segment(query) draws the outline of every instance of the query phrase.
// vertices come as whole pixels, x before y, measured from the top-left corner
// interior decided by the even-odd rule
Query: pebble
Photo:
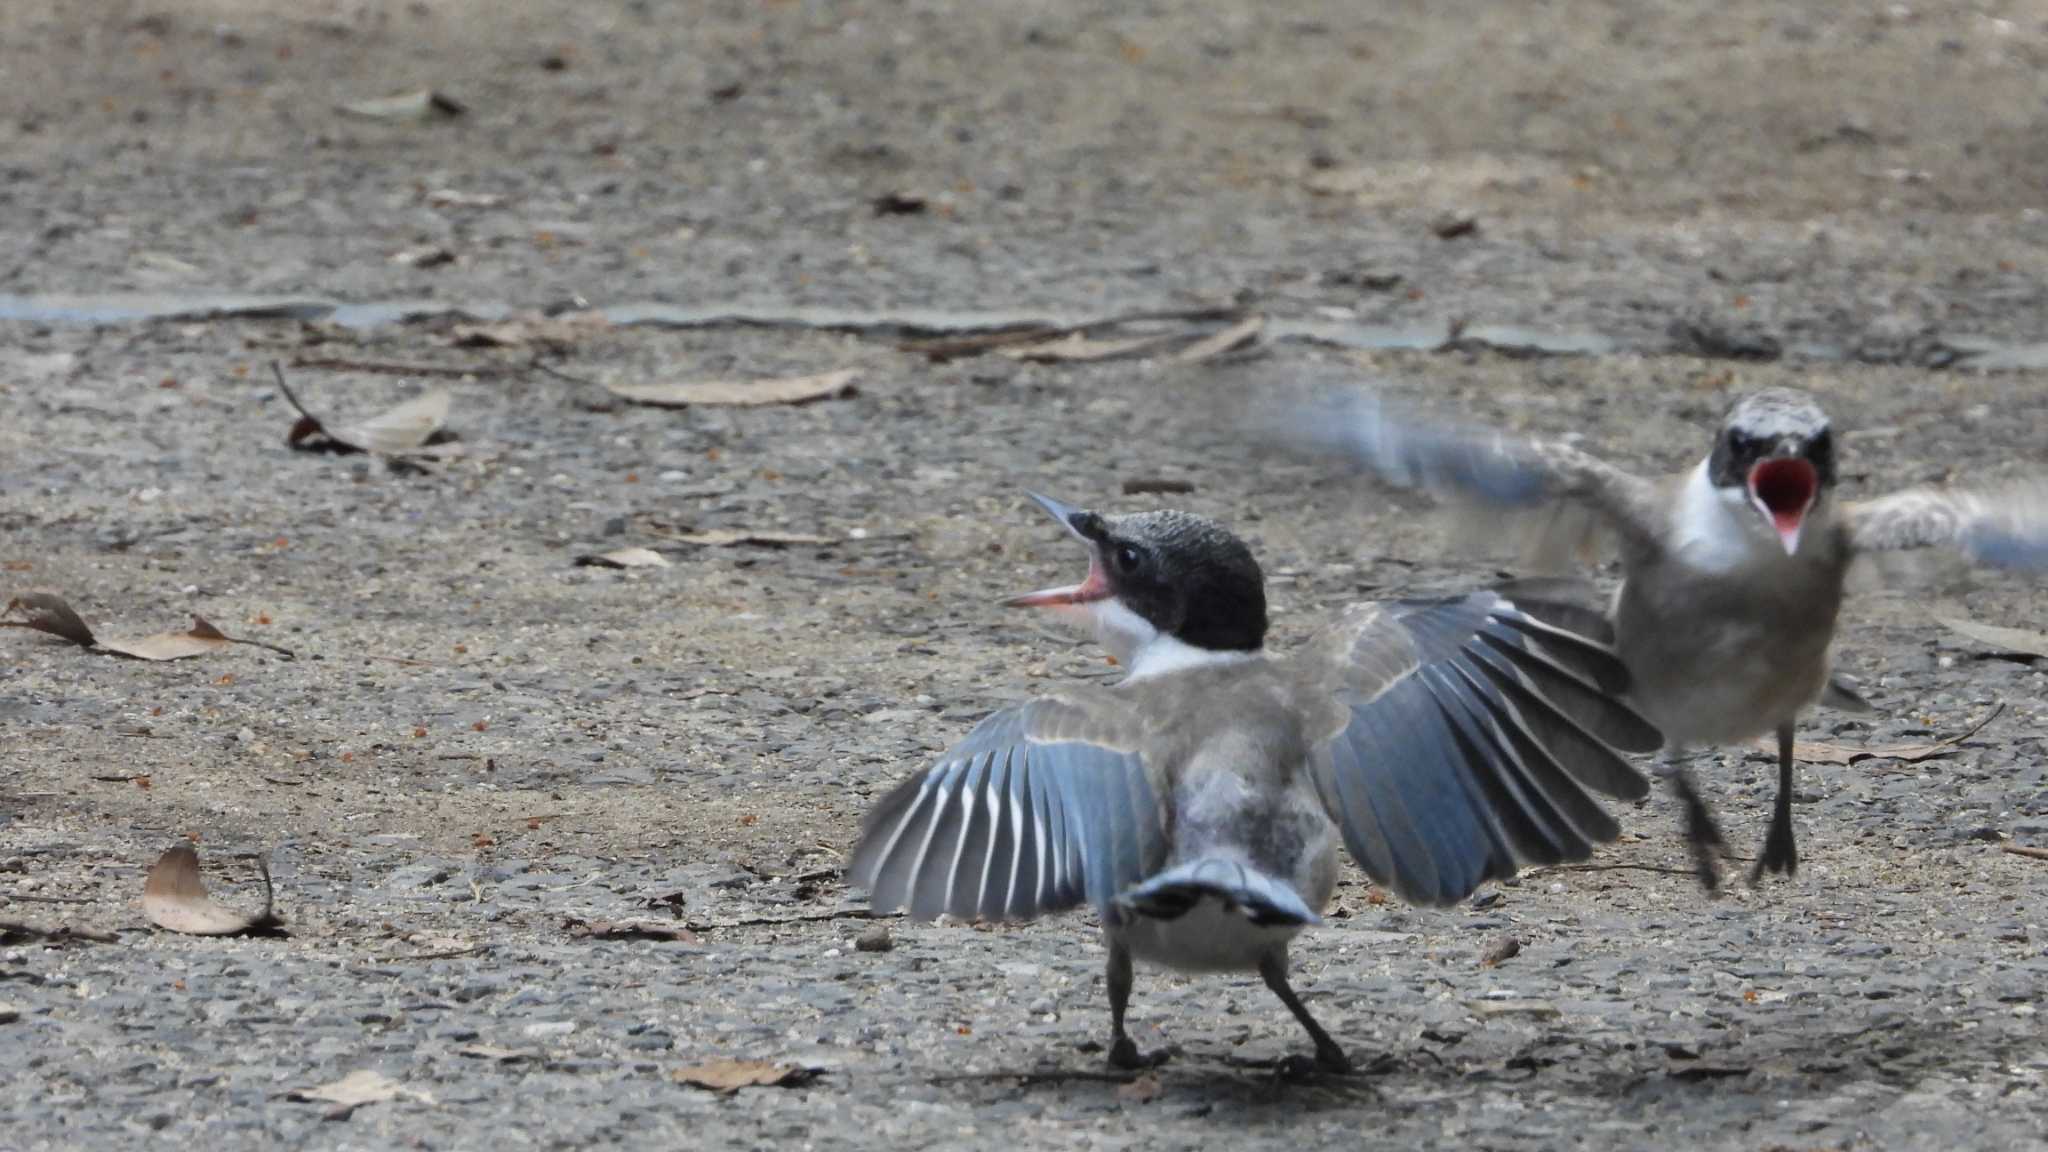
[[[527,1024],[523,1029],[523,1034],[529,1038],[541,1038],[562,1037],[575,1033],[578,1024],[573,1021],[543,1021]]]
[[[855,942],[856,951],[868,953],[879,953],[891,951],[895,945],[887,924],[876,924],[863,931]]]
[[[0,1024],[8,1024],[16,1022],[20,1017],[20,1009],[13,1004],[0,1002]]]

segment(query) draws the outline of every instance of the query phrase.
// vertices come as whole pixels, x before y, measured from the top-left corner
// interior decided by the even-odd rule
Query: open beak
[[[1804,521],[1818,494],[1818,473],[1810,462],[1800,457],[1772,457],[1758,462],[1751,470],[1748,479],[1750,501],[1773,526],[1788,556],[1796,553]]]
[[[1008,598],[1001,602],[1007,607],[1067,607],[1083,605],[1109,598],[1112,593],[1102,566],[1095,541],[1083,531],[1083,525],[1092,519],[1091,514],[1035,492],[1026,492],[1029,497],[1066,528],[1070,535],[1088,545],[1090,557],[1088,573],[1081,583],[1045,589]]]

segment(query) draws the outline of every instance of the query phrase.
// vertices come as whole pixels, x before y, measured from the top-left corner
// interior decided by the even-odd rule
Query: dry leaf
[[[457,454],[461,447],[449,443],[454,437],[443,429],[451,406],[448,392],[437,390],[425,393],[369,419],[349,424],[330,424],[313,415],[302,405],[286,383],[281,366],[273,360],[272,367],[280,391],[301,417],[287,433],[288,445],[306,450],[437,456]]]
[[[226,635],[202,617],[194,615],[192,628],[184,632],[166,632],[134,640],[111,640],[98,638],[70,606],[58,596],[45,593],[29,593],[9,601],[5,614],[22,613],[24,620],[0,620],[0,627],[27,628],[63,639],[87,649],[113,655],[151,661],[175,660],[216,651],[237,643],[260,646],[291,658],[291,651],[257,641],[238,640]]]
[[[168,849],[148,873],[143,898],[144,913],[152,923],[175,932],[197,935],[223,936],[276,930],[281,924],[273,914],[273,890],[265,859],[255,856],[263,885],[263,911],[253,915],[235,911],[220,904],[207,892],[201,874],[197,851],[187,842]]]
[[[468,112],[466,106],[442,93],[428,88],[340,105],[338,111],[361,118],[389,121],[421,121],[435,117],[456,117]]]
[[[1031,362],[1062,363],[1093,363],[1139,356],[1167,345],[1179,337],[1172,334],[1160,334],[1114,339],[1093,339],[1080,332],[1073,332],[1055,339],[1029,344],[997,348],[996,354],[1006,358]]]
[[[698,940],[697,935],[685,926],[676,923],[648,920],[620,921],[587,921],[571,918],[564,925],[571,936],[580,939],[607,940],[645,940],[694,943]]]
[[[453,1052],[457,1055],[508,1064],[540,1059],[542,1054],[538,1048],[508,1048],[479,1044],[473,1044],[456,1048]]]
[[[2035,630],[1985,624],[1962,618],[1936,615],[1937,622],[1952,631],[1999,653],[2015,654],[2038,658],[2048,658],[2048,634]]]
[[[707,381],[640,384],[605,384],[609,392],[631,403],[664,407],[684,407],[694,405],[733,406],[795,405],[856,394],[855,382],[859,376],[858,370],[844,369],[818,375],[738,381]]]
[[[1174,361],[1185,364],[1199,363],[1255,343],[1267,322],[1263,315],[1254,315],[1199,340],[1176,354]]]
[[[728,1094],[748,1086],[789,1087],[801,1086],[816,1077],[817,1070],[801,1066],[763,1061],[726,1059],[675,1069],[670,1076],[677,1082]]]
[[[724,547],[746,545],[775,548],[802,546],[820,546],[834,543],[830,539],[814,535],[733,529],[711,529],[697,532],[675,533],[668,537],[682,543],[708,547]]]
[[[601,554],[578,556],[574,561],[574,565],[625,569],[653,567],[660,568],[672,567],[671,562],[658,552],[642,547],[630,547]]]
[[[365,1069],[353,1072],[337,1081],[315,1087],[291,1090],[287,1097],[296,1101],[327,1103],[337,1106],[330,1115],[340,1117],[365,1104],[408,1098],[431,1104],[435,1101],[428,1092],[408,1088],[378,1071]]]
[[[1794,741],[1793,752],[1795,760],[1809,763],[1846,765],[1869,759],[1890,759],[1916,763],[1950,752],[1955,746],[1973,737],[2001,713],[2004,707],[2001,703],[1975,725],[1965,732],[1931,743],[1852,746],[1821,742]],[[1755,746],[1776,755],[1775,739],[1763,738],[1755,742]]]

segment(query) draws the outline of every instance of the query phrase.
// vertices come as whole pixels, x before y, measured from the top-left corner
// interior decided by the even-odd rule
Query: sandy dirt
[[[1989,724],[1941,757],[1803,766],[1798,879],[1703,897],[1662,794],[1621,812],[1628,836],[1585,866],[1532,873],[1448,912],[1402,908],[1349,875],[1329,924],[1297,945],[1298,987],[1368,1072],[1339,1082],[1278,1083],[1271,1066],[1304,1038],[1256,979],[1141,974],[1132,1014],[1141,1043],[1177,1056],[1137,1084],[1103,1078],[1102,952],[1088,915],[999,929],[890,923],[882,952],[838,873],[867,804],[990,711],[1063,679],[1115,677],[1101,655],[994,601],[1072,575],[1077,555],[1019,495],[1026,485],[1110,510],[1181,504],[1238,527],[1266,564],[1283,646],[1349,600],[1453,587],[1492,576],[1421,503],[1246,441],[1231,415],[1302,385],[1374,383],[1427,408],[1588,439],[1645,468],[1687,464],[1732,391],[1775,383],[1813,388],[1840,421],[1847,492],[2026,471],[2048,444],[2040,376],[1937,371],[1942,349],[2046,340],[2048,9],[2032,4],[1864,6],[1833,14],[1764,4],[1339,5],[846,3],[23,3],[0,12],[0,295],[249,293],[575,309],[588,304],[1102,312],[1236,303],[1281,318],[1605,332],[1632,352],[1581,358],[1349,350],[1285,341],[1205,363],[1026,364],[990,353],[938,362],[882,339],[816,330],[557,328],[546,346],[474,347],[451,318],[358,331],[288,320],[0,327],[0,591],[57,591],[106,636],[134,637],[206,618],[252,645],[167,664],[115,660],[19,630],[0,631],[0,923],[115,935],[54,941],[11,929],[0,949],[0,1149],[108,1148],[177,1139],[221,1147],[1327,1147],[2039,1148],[2047,1111],[2048,864],[2002,848],[2048,844],[2043,672],[1941,629],[1932,613],[2048,627],[2048,595],[2024,580],[1937,570],[1874,577],[1849,610],[1840,655],[1880,714],[1814,713],[1801,735],[1854,747],[1931,741]],[[306,406],[346,420],[443,387],[466,454],[422,472],[291,449],[271,360],[413,366],[288,368]],[[209,941],[151,931],[138,903],[149,863],[187,837],[246,902],[252,850],[267,852],[289,938]],[[664,410],[617,403],[599,384],[789,375],[858,368],[857,394],[800,407]],[[1741,854],[1760,841],[1772,780],[1763,756],[1732,749],[1706,781]],[[821,1069],[808,1084],[713,1095],[676,1075],[729,1056]],[[431,86],[469,111],[420,124],[350,118],[337,105]],[[367,1068],[403,1092],[352,1110],[289,1096]],[[689,928],[681,941],[589,939],[575,925],[629,919]],[[576,556],[634,545],[664,549],[670,568],[578,568]],[[817,538],[786,547],[692,545],[687,534],[726,529]],[[1123,496],[1124,483],[1164,478],[1192,493]]]

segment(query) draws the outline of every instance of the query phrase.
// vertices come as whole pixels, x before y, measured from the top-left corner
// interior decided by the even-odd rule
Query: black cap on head
[[[1195,647],[1221,651],[1253,651],[1262,646],[1268,623],[1262,571],[1247,544],[1216,522],[1194,514],[1168,510],[1094,519],[1099,535],[1093,537],[1108,584],[1119,601],[1159,630]]]

